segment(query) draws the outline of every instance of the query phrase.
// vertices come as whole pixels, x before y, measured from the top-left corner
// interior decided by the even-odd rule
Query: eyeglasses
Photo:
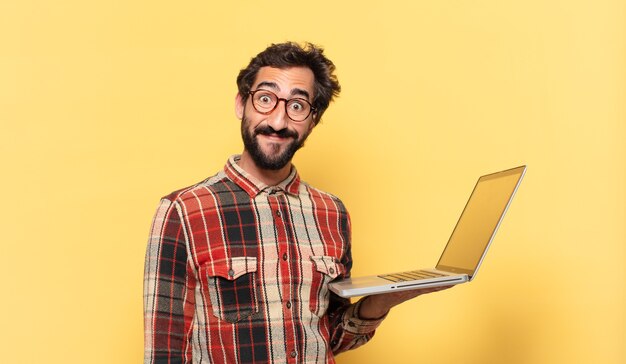
[[[248,92],[252,98],[252,104],[256,111],[262,114],[267,115],[274,111],[280,101],[285,101],[285,110],[289,118],[294,121],[299,122],[306,120],[309,116],[312,113],[316,110],[306,99],[300,98],[295,98],[289,99],[279,98],[277,95],[270,91],[262,89],[256,89],[258,90]]]

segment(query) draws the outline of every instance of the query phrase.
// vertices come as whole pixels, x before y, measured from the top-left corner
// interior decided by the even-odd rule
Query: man
[[[353,303],[330,292],[326,285],[334,279],[348,277],[352,266],[349,215],[341,201],[336,197],[316,189],[301,181],[291,160],[319,121],[330,102],[340,91],[333,63],[324,56],[322,49],[310,44],[285,43],[272,45],[255,57],[237,78],[238,92],[235,102],[236,116],[240,118],[244,149],[242,155],[231,157],[222,171],[198,184],[175,192],[162,199],[153,222],[146,258],[144,290],[145,318],[145,363],[163,363],[334,362],[334,355],[359,346],[368,341],[391,307],[416,296],[436,289],[370,296]]]

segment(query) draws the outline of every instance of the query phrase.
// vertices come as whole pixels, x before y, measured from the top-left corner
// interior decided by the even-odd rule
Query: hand
[[[387,314],[391,308],[406,301],[421,295],[448,289],[454,286],[445,286],[441,287],[434,287],[403,291],[393,292],[383,294],[371,295],[364,298],[358,313],[359,317],[363,319],[377,319],[381,318]]]

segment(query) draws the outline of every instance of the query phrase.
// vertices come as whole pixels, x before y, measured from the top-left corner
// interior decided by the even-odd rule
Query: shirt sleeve
[[[186,239],[178,210],[175,203],[167,199],[162,199],[153,220],[145,259],[144,280],[144,363],[181,363],[190,361],[191,354],[187,349],[189,327],[193,316],[193,289],[187,281],[187,262]]]
[[[356,348],[368,342],[374,335],[376,329],[380,325],[387,315],[375,320],[367,320],[359,318],[359,310],[364,298],[354,303],[350,303],[349,299],[340,297],[331,291],[328,314],[331,331],[331,348],[334,355]],[[346,211],[345,219],[341,223],[342,235],[347,243],[344,255],[341,262],[345,268],[345,273],[342,278],[349,278],[352,265],[351,248],[351,235],[350,218]]]

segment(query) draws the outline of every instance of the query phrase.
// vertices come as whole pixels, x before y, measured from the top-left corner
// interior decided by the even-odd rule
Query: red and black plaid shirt
[[[340,199],[309,186],[300,180],[294,168],[288,178],[276,186],[266,186],[238,167],[237,156],[230,158],[223,171],[193,186],[173,193],[162,199],[153,222],[146,257],[144,285],[145,343],[145,363],[238,363],[261,362],[317,363],[334,362],[334,354],[360,346],[370,339],[381,320],[362,320],[357,317],[359,302],[353,304],[329,291],[327,285],[331,280],[349,276],[351,265],[349,216]]]

